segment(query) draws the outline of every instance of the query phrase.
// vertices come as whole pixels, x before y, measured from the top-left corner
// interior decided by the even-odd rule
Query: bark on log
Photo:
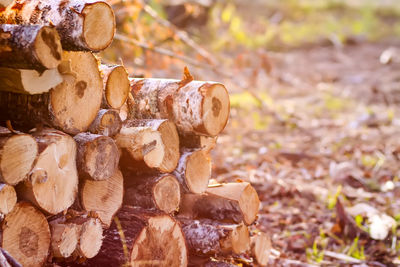
[[[165,214],[147,211],[127,206],[123,206],[109,229],[105,231],[106,233],[100,253],[94,258],[88,261],[88,266],[120,266],[126,264],[130,264],[130,266],[187,266],[187,250],[184,237],[181,229],[178,223],[172,218]]]
[[[165,212],[166,213],[171,213],[178,210],[181,197],[179,181],[178,183],[176,177],[170,174],[161,175],[146,177],[129,177],[125,176],[125,182],[126,192],[124,198],[124,204],[128,205],[137,206],[147,209],[157,209]]]
[[[112,219],[122,204],[124,191],[123,184],[123,177],[120,171],[118,169],[109,179],[101,181],[84,180],[80,189],[80,203],[83,209],[89,212],[92,211],[96,212],[101,222],[109,227],[112,221]]]
[[[23,266],[42,266],[44,263],[48,255],[50,244],[50,232],[48,223],[44,215],[29,203],[23,202],[17,203],[12,212],[7,215],[2,225],[2,234],[1,247],[3,248]]]
[[[12,211],[17,201],[17,196],[14,187],[6,184],[0,184],[0,216],[3,216],[7,214]]]
[[[81,133],[73,137],[78,146],[77,157],[77,165],[80,179],[89,179],[97,181],[105,180],[111,177],[115,172],[118,169],[119,155],[118,147],[113,139],[109,137],[90,133]]]
[[[200,256],[227,255],[245,253],[250,247],[250,237],[248,229],[244,224],[237,225],[233,225],[217,223],[207,220],[195,220],[179,219],[182,225],[182,230],[184,234],[189,250],[191,254]]]
[[[243,222],[247,225],[252,224],[256,219],[260,203],[257,192],[255,190],[249,183],[243,182],[239,183],[232,183],[222,184],[217,186],[209,187],[204,195],[190,194],[185,194],[181,202],[180,215],[187,218],[206,218],[223,221],[237,223]]]
[[[269,258],[271,251],[272,246],[271,243],[270,237],[266,234],[262,232],[260,232],[255,235],[251,237],[251,241],[252,255],[260,266],[267,266],[268,264]]]
[[[203,151],[204,153],[208,154],[212,151],[211,150],[215,148],[217,140],[217,136],[213,137],[199,135],[195,135],[191,134],[193,135],[180,135],[180,144],[181,148],[186,149],[199,149]]]
[[[107,65],[101,64],[99,68],[103,76],[104,93],[103,96],[102,107],[105,108],[119,109],[125,103],[129,93],[130,89],[130,83],[127,70],[123,66],[117,65]]]
[[[67,223],[64,218],[59,218],[49,222],[51,233],[51,248],[52,256],[59,258],[65,258],[70,257],[75,250],[77,246],[80,234],[80,228],[75,224],[71,223]]]
[[[176,168],[179,158],[179,138],[174,124],[167,120],[126,120],[120,132],[116,137],[117,145],[124,151],[129,152],[122,155],[127,155],[121,160],[121,165],[128,169],[146,172],[138,162],[144,161],[145,165],[150,168],[154,168],[163,173],[171,172]]]
[[[23,127],[35,127],[37,123],[42,123],[60,129],[69,134],[78,134],[79,132],[86,131],[96,116],[100,108],[102,93],[102,82],[98,68],[97,59],[90,52],[63,52],[63,60],[58,69],[63,75],[64,81],[51,90],[49,93],[38,95],[24,95],[5,92],[0,92],[0,120],[12,120],[15,125]]]
[[[61,0],[48,1],[44,2],[39,0],[14,0],[5,10],[0,13],[0,23],[17,24],[26,24],[55,25],[60,36],[62,45],[64,50],[86,50],[99,51],[104,49],[109,46],[113,38],[115,30],[115,20],[113,10],[106,2],[94,0],[79,1],[69,0],[65,1]]]
[[[230,106],[228,93],[224,85],[219,83],[195,81],[187,82],[175,80],[161,79],[131,79],[131,91],[135,101],[132,112],[134,117],[140,119],[169,119],[175,123],[180,133],[183,134],[195,133],[201,135],[214,136],[218,135],[225,127],[228,119]]]
[[[0,24],[0,67],[23,69],[35,69],[40,70],[57,68],[61,61],[62,53],[62,49],[59,36],[56,29],[52,27],[39,25],[22,25]]]
[[[17,187],[17,192],[19,197],[30,201],[49,214],[56,214],[65,210],[73,204],[75,199],[78,187],[78,175],[76,167],[76,144],[72,137],[66,134],[56,130],[47,128],[42,130],[37,131],[32,134],[35,138],[39,145],[39,154],[28,179],[21,183]]]
[[[88,130],[92,133],[111,137],[115,136],[120,130],[122,126],[122,122],[118,112],[117,110],[109,109],[101,109],[98,113],[95,119],[90,126]]]
[[[200,150],[191,151],[186,149],[182,154],[177,167],[173,174],[175,175],[182,186],[185,193],[190,192],[199,194],[205,192],[211,175],[211,162],[209,158]]]
[[[56,68],[54,69],[45,70],[41,73],[35,70],[22,69],[2,68],[0,66],[0,91],[10,92],[24,94],[30,94],[28,95],[47,93],[51,89],[55,87],[63,82],[63,77]],[[6,94],[2,94],[0,97],[4,97]]]
[[[14,134],[6,128],[0,126],[0,181],[11,185],[15,185],[26,178],[28,174],[31,170],[34,162],[38,154],[38,145],[35,140],[31,135],[19,133],[18,134]]]
[[[24,267],[21,264],[4,249],[2,248],[0,248],[1,253],[7,261],[11,267]]]

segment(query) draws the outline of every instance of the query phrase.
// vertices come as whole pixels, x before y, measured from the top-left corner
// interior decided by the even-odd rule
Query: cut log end
[[[180,192],[180,186],[176,178],[172,175],[165,175],[154,187],[153,191],[154,193],[154,199],[157,207],[161,210],[167,213],[173,212],[177,210],[179,206],[181,197]]]
[[[243,253],[249,250],[250,248],[250,236],[249,232],[248,227],[243,224],[239,224],[241,225],[236,226],[232,232],[231,235],[231,241],[232,251],[237,254]]]
[[[163,159],[159,168],[161,172],[172,172],[176,167],[178,163],[180,155],[179,150],[179,138],[178,133],[175,126],[173,122],[166,120],[159,126],[158,131],[160,132],[162,141],[164,146],[164,155]]]
[[[251,237],[252,253],[255,258],[257,262],[260,266],[267,266],[268,264],[269,258],[271,251],[272,247],[270,237],[266,234],[261,232]]]
[[[202,107],[202,117],[204,124],[205,132],[211,136],[215,136],[219,134],[225,127],[227,123],[229,116],[230,107],[229,96],[226,88],[221,84],[206,85],[203,86],[210,86],[206,93],[203,100]]]
[[[2,243],[1,247],[3,248],[23,266],[42,266],[48,256],[50,244],[50,231],[48,223],[44,215],[28,203],[20,202],[14,207],[13,211],[6,216],[2,228]]]
[[[104,49],[108,47],[111,43],[113,39],[115,31],[115,19],[113,11],[111,7],[107,3],[103,2],[96,2],[92,4],[86,4],[85,8],[81,11],[84,16],[83,29],[83,38],[86,44],[89,49],[95,51],[99,51]]]
[[[89,130],[91,133],[103,135],[112,137],[116,135],[120,130],[122,125],[122,123],[121,119],[117,110],[109,109],[101,109],[98,113],[95,120],[94,120],[89,128]]]
[[[0,146],[0,151],[3,156],[1,157],[0,162],[0,177],[2,181],[6,183],[11,185],[15,185],[26,178],[28,173],[30,172],[35,159],[38,153],[38,146],[35,140],[32,136],[25,134],[19,134],[9,137],[0,137],[0,144],[3,139],[3,147]]]
[[[52,255],[57,258],[66,258],[72,255],[76,248],[78,243],[79,235],[79,228],[74,224],[63,223],[55,221],[50,222],[51,234],[51,245]]]
[[[61,61],[62,57],[62,48],[60,38],[58,34],[56,29],[52,27],[42,27],[36,37],[34,46],[35,48],[35,53],[39,61],[45,68],[50,69],[57,68],[57,67]]]
[[[197,193],[202,193],[206,190],[211,174],[211,162],[202,151],[196,151],[189,155],[186,163],[185,178],[187,186],[190,192]]]
[[[92,258],[96,256],[100,250],[103,242],[103,230],[100,221],[94,218],[89,218],[86,222],[82,224],[81,232],[79,240],[78,251],[77,249],[79,255],[85,258]]]
[[[17,196],[14,187],[6,184],[0,184],[0,214],[6,215],[7,214],[12,211],[17,201]]]
[[[122,66],[112,67],[110,74],[105,77],[107,79],[105,87],[105,99],[108,106],[115,109],[119,109],[125,102],[128,96],[130,89],[130,83],[126,69]]]

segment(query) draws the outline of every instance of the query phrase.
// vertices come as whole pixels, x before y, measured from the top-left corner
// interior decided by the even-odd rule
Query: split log
[[[141,207],[147,209],[157,209],[165,212],[166,213],[171,213],[178,210],[181,198],[179,181],[178,183],[176,177],[170,174],[163,174],[163,175],[144,177],[125,177],[125,182],[126,192],[124,198],[124,204]]]
[[[243,222],[247,225],[252,224],[256,219],[260,204],[257,192],[249,183],[245,182],[239,183],[227,183],[209,187],[204,195],[190,194],[185,194],[181,202],[180,215],[187,218],[207,218],[215,220],[238,223]]]
[[[95,119],[90,126],[88,130],[92,133],[107,136],[113,137],[114,136],[119,132],[122,126],[122,122],[118,112],[117,110],[109,109],[101,109],[98,113]]]
[[[125,103],[129,93],[130,89],[130,83],[127,70],[123,66],[117,65],[107,65],[101,64],[99,68],[103,76],[103,81],[104,89],[102,107],[105,108],[119,109]]]
[[[180,219],[182,226],[182,230],[184,234],[189,250],[191,254],[201,256],[226,255],[230,255],[233,253],[238,254],[246,252],[250,247],[250,237],[248,229],[244,224],[237,225],[233,225],[217,223],[206,220],[194,220]]]
[[[35,69],[40,70],[57,68],[61,61],[62,49],[59,36],[56,29],[48,26],[34,25],[22,25],[0,24],[0,67],[23,69]]]
[[[205,192],[211,175],[211,161],[201,150],[197,150],[193,151],[188,150],[183,152],[176,169],[173,173],[177,178],[183,188],[184,192],[201,193]]]
[[[1,247],[7,251],[23,266],[42,266],[47,258],[50,245],[50,232],[48,223],[44,215],[31,205],[25,202],[19,202],[10,213],[6,216],[2,226],[2,234]]]
[[[191,149],[198,149],[202,150],[206,154],[210,153],[211,150],[215,148],[217,140],[216,136],[214,137],[198,135],[186,135],[182,136],[181,134],[180,139],[180,146],[184,149],[188,148]]]
[[[76,224],[70,223],[66,223],[64,218],[60,218],[49,222],[50,227],[51,231],[51,251],[53,256],[57,258],[65,258],[70,257],[75,250],[77,246],[80,234],[79,229]]]
[[[15,185],[26,178],[28,174],[31,170],[38,153],[38,145],[35,140],[31,135],[19,133],[17,134],[13,133],[6,128],[0,126],[0,181],[11,185]]]
[[[37,123],[42,123],[61,130],[69,134],[76,134],[87,130],[89,126],[95,118],[100,108],[102,93],[102,83],[95,56],[88,52],[63,52],[63,61],[58,68],[63,75],[63,82],[47,93],[39,95],[24,95],[5,92],[0,92],[0,119],[5,120],[12,120],[15,125],[23,127],[35,127]]]
[[[65,210],[73,204],[75,199],[78,188],[78,175],[76,167],[76,144],[73,138],[62,132],[52,129],[46,128],[32,133],[39,145],[39,154],[28,179],[21,183],[17,187],[17,192],[19,197],[30,201],[49,214],[56,214]]]
[[[175,123],[180,133],[185,134],[193,133],[210,136],[216,136],[225,128],[229,115],[230,106],[228,93],[224,85],[219,83],[195,81],[187,82],[175,80],[161,79],[132,79],[131,82],[132,93],[135,100],[132,113],[135,118],[142,119],[169,119]]]
[[[17,201],[17,196],[14,187],[6,184],[0,184],[0,215],[3,216],[7,214],[12,211]]]
[[[88,266],[121,266],[125,264],[132,266],[187,266],[187,250],[184,237],[181,229],[178,223],[171,217],[165,214],[147,211],[129,206],[123,206],[110,228],[105,231],[105,238],[100,253],[94,258],[88,261]]]
[[[108,179],[114,174],[118,167],[119,155],[118,147],[113,139],[109,137],[90,133],[81,133],[73,137],[78,146],[77,157],[77,164],[79,175],[81,179],[89,179],[99,181]]]
[[[4,68],[0,68],[0,91],[10,92],[24,94],[31,94],[29,95],[47,93],[51,89],[63,82],[63,77],[56,68],[54,69],[45,70],[41,73],[35,70],[21,69]],[[5,96],[5,94],[1,94],[1,98]]]
[[[124,191],[123,184],[123,177],[120,171],[118,169],[109,179],[101,181],[83,180],[80,190],[80,204],[84,210],[88,211],[95,211],[103,224],[110,226],[112,219],[122,204]]]
[[[260,266],[267,266],[269,261],[269,257],[271,252],[272,247],[270,237],[266,234],[262,232],[260,232],[255,235],[251,237],[251,242],[252,254],[255,259]]]
[[[118,146],[127,152],[128,156],[121,161],[122,166],[133,169],[142,169],[141,171],[145,173],[145,170],[139,167],[140,165],[134,161],[144,161],[145,165],[150,168],[154,168],[163,173],[171,172],[176,168],[179,158],[179,137],[174,124],[167,120],[127,120],[124,123],[119,134],[116,135],[116,141]]]
[[[106,2],[94,0],[73,1],[71,0],[58,0],[43,2],[39,0],[14,0],[4,11],[0,13],[0,23],[5,24],[32,24],[55,25],[60,36],[62,45],[64,50],[86,50],[99,51],[104,49],[109,46],[112,41],[115,30],[115,20],[113,10]]]
[[[125,103],[123,104],[119,110],[119,115],[122,121],[125,121],[130,119],[134,119],[134,117],[131,113],[131,110],[133,110],[134,102],[134,101],[133,97],[131,93],[129,93]]]

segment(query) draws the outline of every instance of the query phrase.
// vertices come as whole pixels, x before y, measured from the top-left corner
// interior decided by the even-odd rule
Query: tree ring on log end
[[[124,104],[128,96],[130,89],[130,83],[127,72],[123,66],[116,66],[112,71],[107,80],[105,91],[105,95],[107,103],[111,108],[118,109]]]
[[[39,32],[36,39],[34,44],[36,55],[39,61],[45,68],[50,69],[57,68],[61,60],[62,56],[62,49],[61,45],[60,38],[55,28],[49,27],[43,27]]]
[[[207,88],[206,94],[203,100],[202,108],[203,114],[202,113],[205,128],[207,133],[208,133],[212,136],[216,136],[225,128],[229,115],[230,106],[228,93],[225,87],[221,84],[206,84]]]
[[[239,201],[240,210],[245,211],[243,215],[243,219],[246,224],[250,224],[254,222],[258,213],[259,208],[260,204],[260,201],[258,197],[258,194],[254,188],[250,185],[246,186],[241,195]]]
[[[211,162],[202,151],[196,151],[189,155],[187,160],[185,173],[186,181],[188,188],[191,192],[200,194],[206,191],[211,174]]]
[[[155,202],[158,208],[159,209],[167,213],[170,213],[178,209],[180,202],[181,196],[180,191],[180,187],[179,183],[175,177],[171,175],[165,175],[154,187],[154,196]]]

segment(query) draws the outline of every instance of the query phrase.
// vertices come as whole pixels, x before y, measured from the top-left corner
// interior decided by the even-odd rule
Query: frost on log
[[[31,24],[48,25],[54,25],[60,36],[63,49],[68,50],[84,50],[99,51],[104,49],[109,46],[112,41],[115,30],[115,20],[113,10],[106,2],[93,0],[82,1],[76,0],[54,0],[50,1],[30,0],[14,0],[4,11],[0,12],[0,24],[20,24],[27,25]]]

